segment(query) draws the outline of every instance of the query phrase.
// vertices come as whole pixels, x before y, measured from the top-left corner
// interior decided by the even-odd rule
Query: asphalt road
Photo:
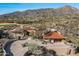
[[[13,54],[10,49],[11,46],[14,41],[9,41],[5,43],[3,47],[5,55],[6,56],[13,56]]]

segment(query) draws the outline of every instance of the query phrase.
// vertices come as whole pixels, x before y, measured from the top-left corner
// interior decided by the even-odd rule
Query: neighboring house
[[[37,29],[32,27],[28,27],[24,29],[24,33],[26,34],[23,35],[29,35],[27,36],[34,35],[35,35]]]
[[[9,33],[13,33],[14,39],[15,37],[19,39],[22,38],[32,35],[35,35],[36,31],[36,29],[32,27],[27,27],[23,28],[19,27],[17,27],[14,29],[9,31]]]

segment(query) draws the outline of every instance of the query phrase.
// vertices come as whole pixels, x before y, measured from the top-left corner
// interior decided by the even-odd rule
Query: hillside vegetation
[[[74,7],[68,6],[63,6],[65,7],[55,8],[57,9],[53,8],[42,9],[32,10],[28,10],[20,12],[20,11],[15,12],[7,14],[1,15],[0,16],[0,23],[6,23],[4,22],[9,23],[14,23],[25,24],[33,26],[38,28],[41,29],[49,28],[49,27],[57,29],[59,31],[64,34],[65,37],[67,37],[68,42],[69,40],[74,43],[78,46],[79,46],[79,9]]]

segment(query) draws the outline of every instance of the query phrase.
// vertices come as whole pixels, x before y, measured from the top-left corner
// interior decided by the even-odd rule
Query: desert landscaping
[[[57,8],[50,8],[42,9],[28,10],[20,12],[20,11],[15,12],[7,14],[0,15],[0,56],[79,56],[79,20],[78,22],[79,18],[79,9],[68,5],[65,6]]]

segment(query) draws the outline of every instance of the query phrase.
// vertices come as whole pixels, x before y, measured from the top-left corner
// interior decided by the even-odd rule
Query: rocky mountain
[[[26,18],[30,17],[35,19],[35,17],[48,17],[49,16],[50,17],[56,15],[54,16],[61,15],[68,15],[66,14],[70,15],[75,14],[79,14],[79,9],[71,6],[66,5],[66,6],[58,8],[54,9],[56,8],[51,8],[43,9],[31,10],[27,10],[20,12],[22,11],[17,11],[12,13],[1,15],[0,14],[0,19],[8,19],[6,18],[10,19],[8,18],[13,19],[11,18],[15,19],[13,18],[24,19],[28,19]]]
[[[59,8],[58,8],[55,10],[61,14],[79,14],[79,9],[76,8],[71,6],[66,5],[66,6]]]

